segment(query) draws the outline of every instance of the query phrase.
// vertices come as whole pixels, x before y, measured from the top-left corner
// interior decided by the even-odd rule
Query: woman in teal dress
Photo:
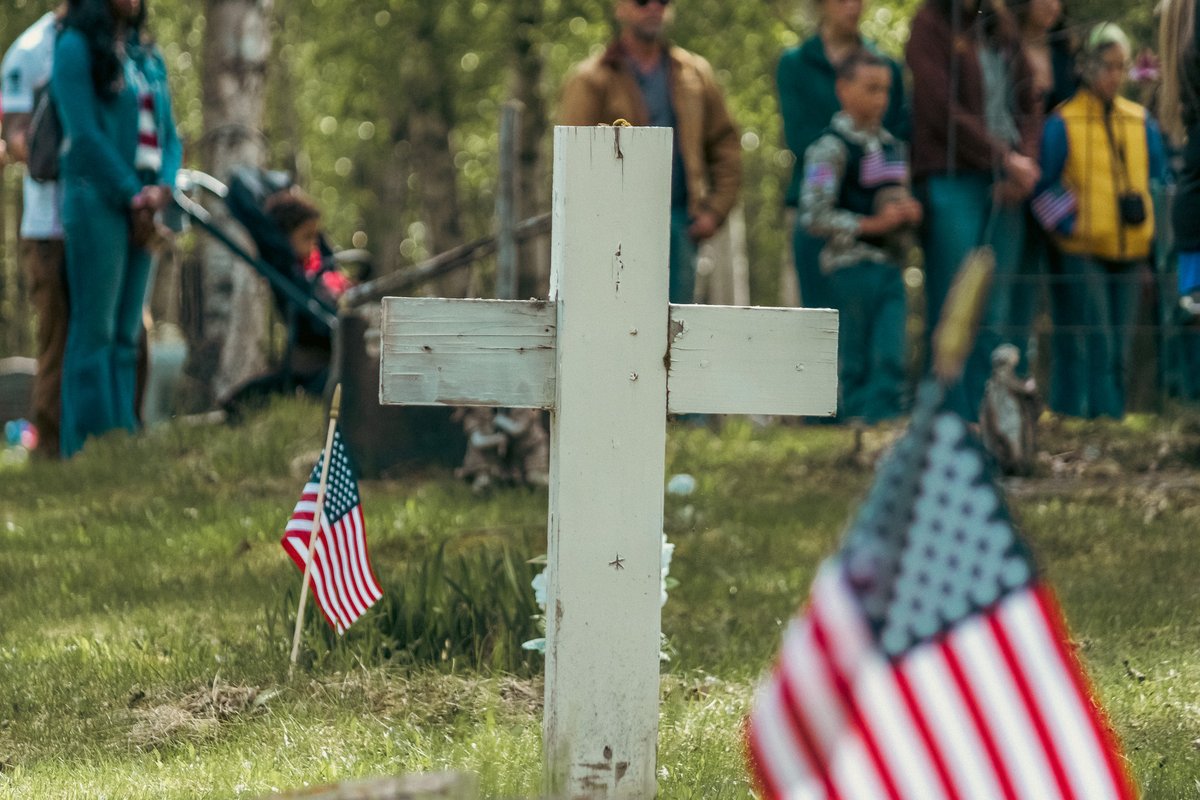
[[[174,124],[164,60],[143,31],[146,9],[143,0],[70,0],[55,50],[52,91],[64,133],[60,164],[70,315],[63,374],[61,450],[65,458],[75,454],[88,438],[115,429],[135,430],[138,424],[135,406],[136,365],[143,304],[150,272],[150,256],[145,246],[154,227],[153,214],[168,202],[170,188],[181,161],[181,147]]]

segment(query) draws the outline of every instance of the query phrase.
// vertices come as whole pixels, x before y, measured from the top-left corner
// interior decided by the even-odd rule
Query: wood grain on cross
[[[385,298],[380,397],[384,404],[467,405],[543,408],[551,411],[551,458],[548,559],[549,563],[544,740],[547,791],[569,798],[649,798],[655,794],[660,642],[660,567],[667,412],[831,416],[836,406],[837,312],[822,310],[667,305],[667,274],[672,131],[658,128],[559,128],[555,132],[552,268],[550,301],[509,301]]]

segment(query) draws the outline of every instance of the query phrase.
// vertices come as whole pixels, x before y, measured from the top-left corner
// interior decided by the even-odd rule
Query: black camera
[[[1146,206],[1142,195],[1135,192],[1125,192],[1118,197],[1118,204],[1120,219],[1124,225],[1132,227],[1138,226],[1145,222],[1147,218]]]

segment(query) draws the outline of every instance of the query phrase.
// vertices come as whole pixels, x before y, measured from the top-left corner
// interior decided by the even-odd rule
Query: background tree
[[[267,63],[271,47],[270,27],[272,0],[205,0],[201,93],[204,132],[199,140],[202,169],[225,182],[238,166],[262,167],[266,151],[262,126],[265,108]],[[203,270],[205,338],[201,352],[219,353],[212,385],[214,396],[222,397],[239,384],[266,370],[267,315],[270,301],[267,285],[251,268],[234,260],[224,248],[210,241],[204,246]],[[218,222],[227,219],[218,212]]]
[[[152,27],[167,57],[189,164],[222,173],[236,159],[290,170],[322,207],[328,231],[337,244],[371,249],[379,272],[391,271],[493,230],[500,109],[506,100],[517,99],[525,106],[521,132],[521,217],[548,210],[550,128],[561,84],[570,66],[603,45],[611,35],[611,0],[289,0],[284,4],[265,0],[151,0]],[[788,234],[782,222],[782,196],[792,157],[783,144],[773,76],[779,53],[811,32],[812,22],[806,0],[681,0],[672,38],[707,57],[717,71],[743,133],[746,214],[752,302],[774,303],[778,293],[779,265]],[[214,371],[223,363],[223,385],[232,382],[245,353],[262,354],[264,288],[246,273],[236,280],[205,264],[203,284],[195,267],[184,269],[185,298],[204,297],[204,308],[192,310]],[[1123,5],[1114,0],[1071,2],[1069,12],[1080,29],[1104,18],[1120,22],[1139,43],[1153,43],[1152,7]],[[864,14],[864,30],[893,54],[900,54],[917,0],[874,0]],[[49,0],[8,0],[0,22],[0,45],[5,46],[53,2]],[[492,294],[491,264],[484,263],[469,279],[463,274],[429,290],[449,294]],[[521,296],[545,293],[545,249],[523,252]],[[230,294],[246,301],[247,316],[224,363],[212,341],[222,341],[232,308]],[[14,277],[0,287],[0,315],[7,320],[20,311]],[[16,276],[10,252],[5,274]]]

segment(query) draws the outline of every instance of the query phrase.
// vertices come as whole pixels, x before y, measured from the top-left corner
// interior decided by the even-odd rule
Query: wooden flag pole
[[[971,251],[964,260],[952,284],[933,335],[933,374],[945,388],[959,381],[974,344],[987,302],[995,266],[995,255],[991,247],[985,246]]]
[[[318,492],[314,511],[313,524],[305,560],[305,567],[295,626],[289,666],[289,679],[292,677],[298,658],[304,613],[307,599],[314,551],[319,535],[328,482],[329,468],[332,452],[333,441],[340,410],[341,386],[339,382],[335,387],[330,410]]]

